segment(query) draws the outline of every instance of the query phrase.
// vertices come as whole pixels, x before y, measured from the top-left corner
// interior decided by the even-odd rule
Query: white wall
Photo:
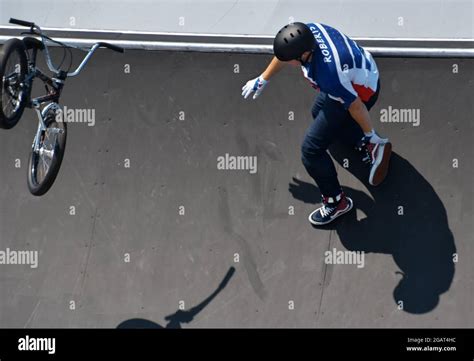
[[[282,25],[293,19],[297,21],[319,21],[338,28],[349,35],[357,37],[424,38],[459,38],[474,39],[473,0],[371,0],[367,1],[353,0],[251,0],[124,0],[0,0],[0,25],[7,25],[10,17],[34,21],[43,26],[86,29],[153,31],[266,35],[273,35]]]

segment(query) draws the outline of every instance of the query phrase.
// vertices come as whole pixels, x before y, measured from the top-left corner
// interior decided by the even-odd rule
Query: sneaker
[[[391,155],[392,146],[390,142],[384,143],[372,143],[363,141],[358,147],[358,150],[365,151],[366,155],[362,160],[371,166],[369,177],[369,185],[376,186],[383,182],[388,172],[389,164],[390,159]]]
[[[353,206],[353,202],[351,198],[345,196],[344,193],[342,193],[336,197],[323,197],[322,202],[322,206],[314,211],[309,215],[309,221],[314,225],[318,226],[327,224],[331,222],[340,216],[350,211]]]

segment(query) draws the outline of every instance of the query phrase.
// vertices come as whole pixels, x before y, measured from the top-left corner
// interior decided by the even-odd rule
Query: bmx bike
[[[61,93],[67,78],[77,76],[88,62],[95,51],[101,47],[124,53],[123,48],[104,42],[95,43],[91,48],[86,49],[65,44],[49,37],[35,23],[11,18],[10,23],[28,27],[29,31],[20,34],[26,35],[23,39],[13,38],[8,40],[3,46],[0,52],[0,128],[7,129],[13,128],[19,121],[24,111],[25,107],[37,109],[39,121],[29,157],[27,179],[28,188],[33,195],[40,196],[46,193],[52,186],[60,169],[65,150],[67,134],[67,123],[57,116],[61,112],[59,101]],[[63,48],[63,59],[58,67],[54,67],[48,47],[48,42],[55,43]],[[44,52],[46,63],[52,74],[51,78],[36,67],[36,59],[38,51]],[[44,83],[46,94],[35,98],[31,97],[34,78],[38,78]],[[72,53],[71,48],[77,49],[87,53],[75,70],[71,72],[72,60]],[[70,59],[68,69],[61,69],[66,57],[66,50],[69,51]]]

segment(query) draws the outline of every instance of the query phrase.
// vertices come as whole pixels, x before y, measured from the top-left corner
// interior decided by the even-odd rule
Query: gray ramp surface
[[[378,59],[382,88],[379,100],[371,112],[376,130],[391,139],[394,151],[389,177],[377,189],[367,184],[368,171],[356,151],[336,145],[331,149],[344,190],[355,201],[355,209],[331,225],[317,230],[306,219],[320,200],[319,192],[300,161],[300,145],[311,118],[310,108],[316,93],[296,69],[286,69],[274,79],[256,101],[241,98],[241,86],[262,71],[271,57],[263,55],[242,55],[129,51],[122,55],[101,49],[79,77],[68,80],[60,103],[71,109],[82,108],[95,110],[95,125],[69,124],[66,154],[58,178],[48,194],[39,198],[29,194],[26,183],[27,160],[37,121],[35,112],[28,109],[15,129],[0,131],[0,250],[38,250],[38,268],[22,265],[0,265],[0,327],[473,327],[473,169],[473,60],[452,59]],[[218,156],[257,156],[257,172],[218,169]],[[383,109],[411,109],[419,113],[420,124],[380,122]],[[327,251],[364,251],[363,268],[353,264],[329,264],[326,260]]]

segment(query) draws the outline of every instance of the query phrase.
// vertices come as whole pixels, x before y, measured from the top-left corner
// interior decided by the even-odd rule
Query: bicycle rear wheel
[[[0,128],[9,129],[15,126],[22,116],[27,100],[25,82],[27,71],[27,62],[26,51],[23,42],[18,39],[14,38],[7,41],[2,48],[0,52]]]
[[[67,135],[67,122],[56,122],[56,111],[50,110],[45,118],[46,129],[40,135],[39,146],[37,151],[32,147],[29,160],[27,182],[28,180],[28,187],[31,193],[36,196],[40,196],[44,194],[50,189],[54,182],[60,169],[65,150]]]

